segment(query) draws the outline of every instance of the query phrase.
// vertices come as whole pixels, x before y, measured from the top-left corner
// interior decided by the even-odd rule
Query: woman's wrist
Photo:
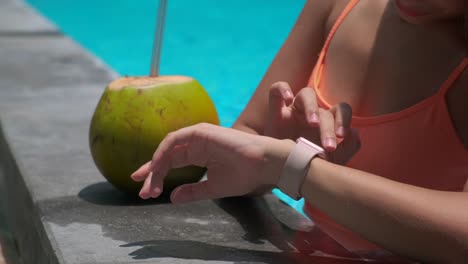
[[[266,143],[265,162],[265,167],[264,172],[262,176],[266,180],[267,184],[270,184],[276,187],[279,181],[282,171],[284,165],[291,151],[295,147],[295,142],[289,139],[285,139],[281,140],[272,138],[268,138]]]
[[[305,198],[307,197],[307,193],[310,193],[310,183],[313,183],[315,179],[312,178],[317,178],[320,174],[320,170],[324,167],[323,165],[329,161],[327,161],[317,156],[316,157],[312,159],[309,163],[309,165],[306,176],[305,175],[304,181],[300,187],[300,192],[301,196]],[[307,181],[309,184],[305,183]]]

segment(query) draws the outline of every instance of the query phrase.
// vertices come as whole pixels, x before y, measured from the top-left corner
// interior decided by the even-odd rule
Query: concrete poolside
[[[7,0],[2,0],[0,4],[0,50],[4,47],[4,41],[16,36],[27,35],[34,35],[40,32],[47,34],[53,27],[49,25],[39,17],[31,16],[31,10],[27,8],[19,2]],[[18,255],[16,240],[14,236],[11,228],[7,222],[7,217],[10,212],[7,209],[7,202],[5,180],[4,172],[0,168],[0,264],[15,264],[22,263]],[[9,68],[7,64],[0,62],[0,90],[6,89],[3,76],[9,74]],[[3,151],[0,156],[2,161],[4,157]],[[2,56],[0,61],[4,61],[5,57]]]
[[[110,186],[98,172],[91,158],[88,147],[88,126],[94,108],[104,88],[117,74],[62,33],[53,25],[20,0],[2,0],[0,4],[0,157],[0,192],[5,218],[0,218],[1,227],[5,226],[6,255],[19,255],[23,263],[241,263],[291,263],[320,262],[320,259],[298,253],[292,244],[299,234],[303,236],[311,230],[312,223],[271,195],[258,198],[234,198],[175,206],[162,201],[150,203],[127,197]],[[328,245],[337,246],[328,241]]]

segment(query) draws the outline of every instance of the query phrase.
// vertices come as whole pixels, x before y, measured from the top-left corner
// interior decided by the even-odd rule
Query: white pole
[[[161,53],[163,36],[164,27],[166,14],[167,0],[159,0],[158,12],[156,22],[156,27],[153,46],[153,50],[152,59],[151,63],[150,76],[159,76],[159,69]]]

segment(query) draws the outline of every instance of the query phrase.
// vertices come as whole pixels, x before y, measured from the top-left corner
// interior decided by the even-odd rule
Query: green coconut
[[[120,190],[133,195],[138,193],[143,183],[136,183],[129,176],[144,163],[150,161],[155,150],[166,135],[181,128],[203,122],[219,125],[219,120],[214,104],[202,86],[193,78],[182,76],[160,76],[158,77],[128,77],[117,79],[109,84],[99,101],[91,121],[89,133],[89,143],[92,156],[97,167],[103,176],[113,185]],[[200,180],[205,172],[205,168],[192,166],[171,170],[164,182],[164,192],[166,193],[181,184],[196,182]]]

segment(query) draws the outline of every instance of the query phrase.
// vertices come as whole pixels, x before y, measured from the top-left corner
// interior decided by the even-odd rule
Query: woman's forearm
[[[376,175],[333,164],[318,158],[313,159],[301,191],[306,200],[341,224],[347,227],[371,241],[399,254],[432,262],[459,263],[468,259],[468,192],[445,192],[426,189],[393,181]]]

